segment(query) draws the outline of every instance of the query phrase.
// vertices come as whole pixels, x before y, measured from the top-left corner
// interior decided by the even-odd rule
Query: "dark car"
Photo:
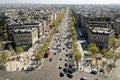
[[[63,70],[65,73],[69,71],[68,70],[67,68],[63,68]]]
[[[68,57],[68,54],[66,54],[66,57]]]
[[[56,53],[53,54],[56,55]]]
[[[50,58],[49,61],[52,61],[52,58]]]
[[[65,63],[65,67],[69,66],[68,65],[68,63]]]
[[[36,69],[33,67],[28,67],[26,71],[32,71]]]
[[[60,56],[59,60],[61,61],[62,59]]]
[[[62,66],[59,66],[59,69],[62,69]]]
[[[86,77],[82,77],[82,78],[79,79],[81,80],[87,80],[87,78]]]
[[[74,72],[70,69],[69,68],[68,73],[72,74]]]
[[[60,72],[60,76],[63,77],[64,76],[64,72]]]
[[[93,74],[97,74],[97,70],[96,69],[92,69],[90,73]]]
[[[73,78],[73,75],[69,73],[68,72],[67,77],[72,78]]]
[[[65,50],[65,48],[62,49]]]

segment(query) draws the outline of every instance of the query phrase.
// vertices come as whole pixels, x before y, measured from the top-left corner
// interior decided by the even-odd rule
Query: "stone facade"
[[[14,41],[16,45],[33,45],[38,39],[38,32],[37,28],[29,28],[27,29],[14,29],[12,34],[13,36],[13,41]]]

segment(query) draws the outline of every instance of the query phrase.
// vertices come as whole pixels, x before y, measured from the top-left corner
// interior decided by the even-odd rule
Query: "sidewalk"
[[[17,71],[21,71],[22,69],[26,70],[30,64],[29,65],[30,61],[29,60],[25,62],[17,61],[11,61],[7,62],[6,71],[11,72]],[[40,62],[40,66],[37,68],[35,69],[40,69],[42,66],[44,62],[44,57]]]

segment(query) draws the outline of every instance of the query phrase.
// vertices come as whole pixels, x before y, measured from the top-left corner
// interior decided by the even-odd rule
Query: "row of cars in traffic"
[[[61,76],[59,77],[64,77],[65,75],[69,78],[73,78],[73,73],[76,71],[73,58],[74,56],[72,51],[69,50],[72,50],[72,37],[70,29],[68,26],[66,26],[63,32],[63,36],[64,35],[66,36],[62,37],[63,43],[62,44],[66,47],[61,50],[65,51],[65,53],[61,55],[64,55],[65,57],[64,62],[65,60],[64,64],[65,65],[61,67],[63,68],[59,67],[60,71],[61,70],[59,74]]]

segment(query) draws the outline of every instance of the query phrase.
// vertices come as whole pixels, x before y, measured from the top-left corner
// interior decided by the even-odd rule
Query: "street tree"
[[[9,58],[8,53],[5,52],[4,51],[0,57],[0,62],[4,64],[8,61],[8,56]]]
[[[116,62],[119,58],[120,60],[120,53],[116,52],[112,53],[114,52],[110,51],[104,56],[108,59],[112,59],[113,61],[113,66],[116,66]]]
[[[20,53],[24,51],[23,47],[19,46],[20,47],[16,47],[16,51],[19,56],[20,56]]]
[[[43,54],[39,53],[38,52],[35,56],[35,58],[37,61],[37,62],[41,60],[43,56]]]
[[[92,57],[95,58],[97,53],[99,52],[99,50],[96,45],[97,44],[92,43],[88,45],[88,50],[91,54]]]
[[[4,33],[4,36],[5,40],[8,40],[8,34],[6,33]]]
[[[107,49],[105,48],[104,47],[101,51],[101,52],[104,57],[107,53]]]
[[[91,64],[93,68],[97,63],[97,58],[96,60],[97,54],[99,50],[96,45],[97,44],[92,43],[88,45],[88,51],[89,51],[92,58],[93,58],[92,61],[93,62],[95,63],[93,64],[94,63]],[[98,66],[98,65],[97,64],[97,66]]]
[[[113,53],[115,52],[115,48],[118,47],[118,43],[119,44],[117,39],[113,38],[110,40],[110,46],[112,47]]]
[[[118,53],[114,53],[113,56],[113,63],[114,61],[113,65],[116,66],[116,62],[119,58],[120,60],[120,54]]]
[[[10,44],[8,44],[8,47],[11,53],[11,55],[14,55],[14,51],[12,45]]]
[[[77,69],[79,69],[79,64],[81,60],[81,53],[77,50],[78,51],[74,51],[74,60],[76,61]]]

